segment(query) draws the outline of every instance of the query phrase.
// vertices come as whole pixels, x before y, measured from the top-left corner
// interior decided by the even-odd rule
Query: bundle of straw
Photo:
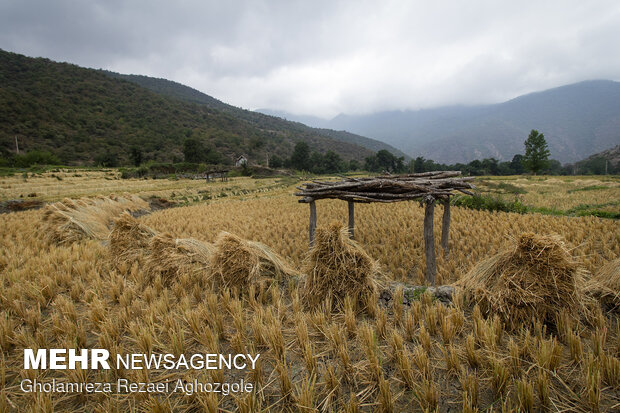
[[[123,213],[119,218],[115,220],[114,225],[109,237],[110,243],[110,252],[113,263],[118,269],[130,267],[136,261],[142,261],[150,252],[150,247],[151,239],[158,234],[153,230],[143,225],[128,213]]]
[[[341,308],[347,295],[351,296],[361,308],[365,308],[377,290],[380,274],[378,264],[362,248],[359,244],[349,238],[348,230],[339,222],[334,222],[326,227],[317,228],[314,243],[305,261],[304,270],[306,278],[302,291],[303,298],[308,308],[315,308],[327,299],[331,301],[334,309]]]
[[[455,284],[463,289],[466,300],[472,303],[477,303],[485,316],[497,314],[509,330],[515,330],[537,319],[554,327],[557,314],[564,309],[575,319],[592,319],[593,301],[584,294],[585,271],[580,268],[559,236],[542,236],[531,233],[524,233],[520,238],[514,248],[500,253],[479,264]]]
[[[194,279],[198,277],[205,279],[209,278],[210,272],[210,262],[215,249],[213,245],[209,243],[205,243],[195,239],[190,238],[186,239],[176,239],[168,234],[154,236],[150,242],[150,253],[146,258],[146,272],[151,279],[159,275],[165,286],[176,280],[183,274],[187,274]]]
[[[289,277],[297,275],[296,271],[287,264],[284,259],[265,245],[258,242],[245,240],[233,234],[226,232],[221,232],[214,243],[215,251],[212,257],[211,266],[213,281],[218,287],[237,289],[241,292],[252,284],[268,284],[278,281],[284,281]]]
[[[122,196],[111,195],[108,197],[100,196],[93,198],[84,198],[77,200],[67,199],[47,205],[43,213],[43,232],[50,243],[66,244],[75,242],[84,239],[104,240],[108,238],[113,219],[125,211],[145,210],[149,208],[148,203],[136,196],[127,194]]]
[[[588,282],[587,281],[586,288],[587,292],[598,299],[606,310],[620,312],[620,257],[610,261],[600,268]]]

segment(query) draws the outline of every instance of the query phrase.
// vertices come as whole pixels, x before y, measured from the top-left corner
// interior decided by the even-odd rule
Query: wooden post
[[[355,228],[354,219],[354,202],[350,201],[348,201],[348,226],[349,234],[351,239],[354,239],[354,226]]]
[[[435,261],[434,240],[433,227],[434,205],[434,200],[425,200],[424,234],[426,265],[426,281],[434,286],[435,284],[436,265]]]
[[[449,198],[444,200],[443,201],[443,206],[444,208],[442,220],[442,227],[441,244],[444,251],[444,254],[447,258],[449,254],[449,238],[450,216],[450,202]]]
[[[315,201],[313,200],[309,203],[310,207],[310,211],[309,230],[309,246],[312,247],[315,238],[316,220],[317,220],[316,213],[316,208]]]

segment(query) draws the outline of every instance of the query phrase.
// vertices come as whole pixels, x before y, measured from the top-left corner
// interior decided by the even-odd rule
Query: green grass
[[[410,302],[415,301],[419,301],[424,293],[426,292],[427,288],[426,286],[420,286],[422,287],[417,287],[412,289],[410,288],[405,290],[404,293],[405,298],[407,298]]]
[[[571,193],[583,191],[599,190],[608,189],[610,188],[606,186],[596,185],[590,185],[592,186],[588,186],[581,188],[572,189],[567,191],[567,193]]]
[[[483,195],[484,196],[473,196],[457,195],[451,199],[451,204],[455,206],[471,209],[491,211],[512,212],[523,214],[528,213],[540,213],[545,215],[564,216],[594,216],[602,218],[615,219],[620,219],[620,213],[600,210],[601,208],[618,205],[620,202],[611,202],[599,204],[583,204],[564,211],[551,208],[526,206],[517,200],[511,202],[502,200],[501,198]]]

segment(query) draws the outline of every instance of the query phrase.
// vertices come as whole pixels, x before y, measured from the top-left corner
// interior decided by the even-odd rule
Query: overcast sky
[[[344,113],[365,113],[383,110],[424,108],[450,104],[471,104],[500,102],[525,93],[589,79],[620,80],[620,1],[496,1],[379,1],[294,1],[203,1],[59,0],[0,0],[0,48],[32,56],[41,56],[89,67],[166,78],[188,85],[228,103],[250,109],[267,108],[326,117]]]

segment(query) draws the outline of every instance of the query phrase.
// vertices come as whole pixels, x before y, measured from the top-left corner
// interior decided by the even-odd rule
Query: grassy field
[[[518,200],[527,206],[549,213],[567,213],[587,215],[593,211],[602,211],[620,213],[620,178],[616,176],[542,176],[514,176],[510,177],[483,177],[475,181],[481,194],[496,196],[506,201]]]
[[[227,182],[206,183],[202,180],[122,180],[112,171],[50,172],[41,175],[0,177],[0,200],[26,198],[33,193],[45,201],[127,192],[145,197],[164,197],[187,205],[142,216],[138,221],[155,232],[171,234],[171,240],[193,238],[211,246],[222,230],[267,245],[299,274],[258,294],[237,295],[206,282],[213,267],[191,264],[202,271],[182,273],[170,282],[149,275],[148,256],[119,266],[107,240],[86,239],[61,245],[47,240],[42,210],[0,215],[0,412],[7,411],[269,411],[465,411],[617,411],[620,407],[620,329],[617,313],[596,310],[588,321],[575,320],[569,309],[558,309],[557,319],[550,326],[537,319],[527,328],[510,331],[498,317],[486,317],[458,294],[452,306],[445,306],[425,293],[410,305],[398,305],[400,290],[387,308],[372,300],[364,311],[350,302],[336,312],[326,305],[313,310],[305,309],[303,279],[308,263],[308,207],[292,196],[297,178],[234,178]],[[480,262],[512,246],[524,232],[562,235],[572,256],[585,271],[586,278],[620,255],[620,221],[589,216],[577,217],[493,212],[453,208],[449,257],[438,254],[438,282],[445,284],[457,281]],[[413,202],[382,205],[374,204],[356,206],[356,241],[377,262],[385,280],[421,285],[425,263],[422,233],[423,209]],[[106,348],[113,354],[144,353],[261,353],[259,365],[253,370],[23,370],[23,348]],[[483,177],[477,182],[482,192],[509,199],[517,197],[528,206],[567,211],[587,204],[617,212],[620,198],[620,180],[606,177]],[[153,394],[24,393],[19,386],[23,379],[49,381],[53,378],[73,382],[114,382],[121,377],[138,382],[192,381],[211,382],[252,382],[258,389],[249,394],[196,393],[189,395],[171,391]],[[347,219],[346,202],[318,201],[318,226]],[[440,237],[441,206],[436,210],[435,239]]]
[[[62,170],[58,172],[30,173],[19,175],[0,177],[0,201],[11,199],[28,198],[40,199],[44,201],[56,201],[67,198],[91,197],[101,195],[105,196],[116,193],[130,193],[139,195],[144,198],[153,197],[163,197],[173,201],[187,203],[234,195],[243,195],[249,193],[270,191],[274,189],[288,187],[289,182],[281,178],[252,179],[247,177],[237,177],[224,182],[217,180],[206,183],[204,179],[121,179],[118,170]]]

